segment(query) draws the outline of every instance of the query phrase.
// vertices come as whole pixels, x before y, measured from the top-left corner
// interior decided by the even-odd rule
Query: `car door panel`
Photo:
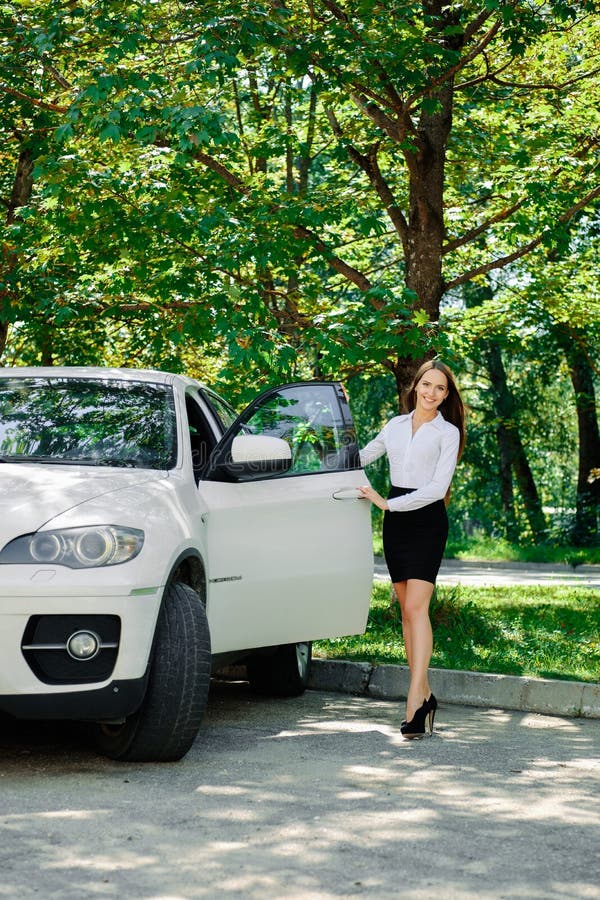
[[[214,653],[364,632],[368,611],[373,569],[369,504],[358,498],[357,488],[366,478],[353,461],[352,446],[354,435],[349,411],[343,408],[338,384],[294,385],[264,394],[264,405],[253,405],[236,427],[284,437],[292,445],[294,458],[290,475],[264,478],[259,471],[253,480],[231,483],[220,480],[202,480],[198,487],[207,510],[205,517],[209,561],[207,610]]]
[[[353,482],[358,486],[364,479],[360,472],[330,474],[233,485],[204,485],[203,496],[209,508],[207,522],[209,570],[208,575],[208,612],[213,652],[294,642],[361,632],[365,630],[373,572],[369,505],[358,499],[353,505],[334,499],[332,492]]]

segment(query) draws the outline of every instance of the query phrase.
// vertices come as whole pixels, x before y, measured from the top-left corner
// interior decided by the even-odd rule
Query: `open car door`
[[[265,392],[244,411],[219,442],[198,487],[207,510],[204,518],[208,545],[207,609],[213,653],[292,643],[362,632],[366,626],[373,576],[370,504],[359,498],[357,487],[366,480],[359,463],[354,427],[344,390],[339,383],[313,382],[288,385]]]

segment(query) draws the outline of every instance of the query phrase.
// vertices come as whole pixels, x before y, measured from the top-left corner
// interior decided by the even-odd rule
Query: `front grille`
[[[30,618],[24,631],[21,648],[28,665],[39,680],[47,684],[77,684],[103,681],[111,677],[116,662],[120,637],[121,621],[117,615],[38,615]],[[100,637],[100,650],[94,658],[81,660],[72,658],[67,651],[67,641],[77,631],[91,631]]]

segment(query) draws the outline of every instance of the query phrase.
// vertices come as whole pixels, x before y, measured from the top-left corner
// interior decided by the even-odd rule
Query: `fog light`
[[[95,657],[100,649],[100,638],[94,632],[88,631],[78,631],[71,635],[67,641],[67,651],[72,658],[78,660],[89,660]]]

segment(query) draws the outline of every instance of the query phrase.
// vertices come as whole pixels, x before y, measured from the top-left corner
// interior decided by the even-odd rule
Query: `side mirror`
[[[243,434],[235,437],[232,442],[231,449],[231,461],[221,462],[219,467],[235,480],[257,478],[286,472],[292,466],[292,456],[291,449],[288,443],[282,439],[266,435],[251,435]]]

